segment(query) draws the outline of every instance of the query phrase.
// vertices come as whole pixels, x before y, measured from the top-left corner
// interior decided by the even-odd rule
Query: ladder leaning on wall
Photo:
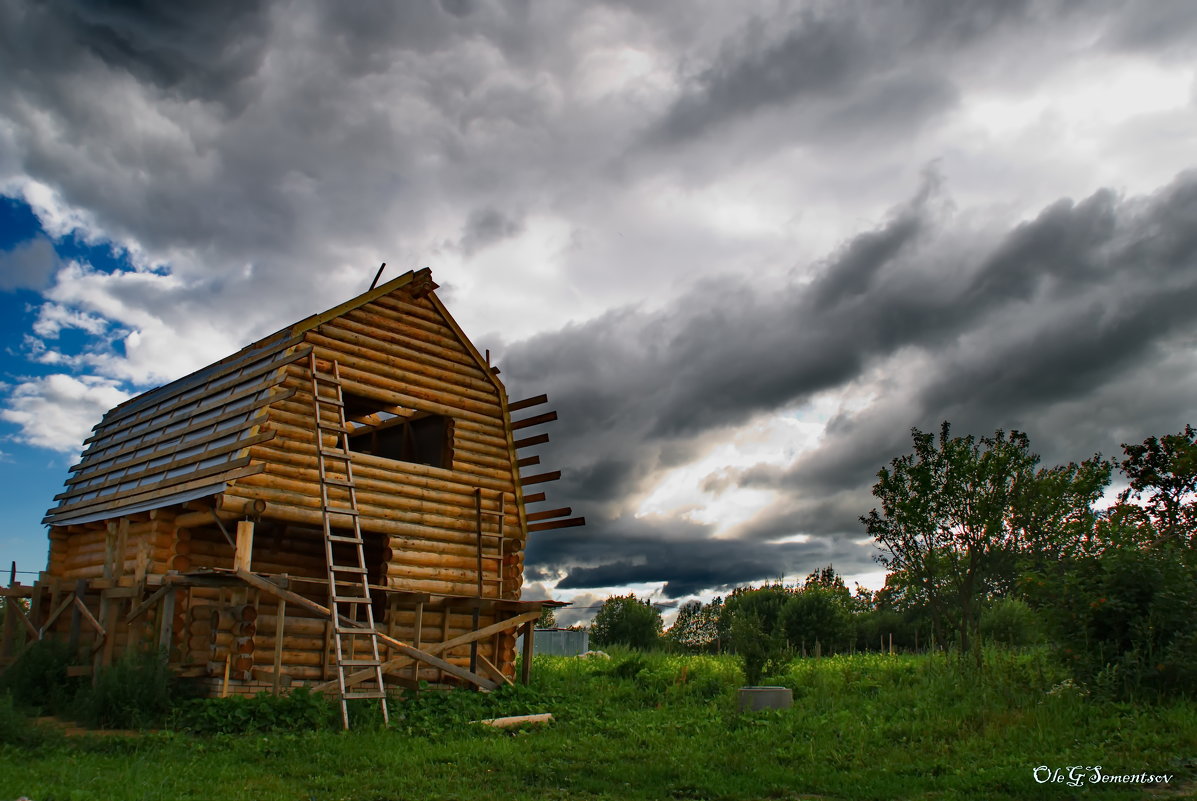
[[[324,543],[329,586],[328,596],[343,726],[349,728],[348,703],[350,699],[379,699],[385,723],[389,722],[377,635],[372,607],[349,443],[344,400],[338,364],[334,359],[329,372],[320,372],[314,352],[309,357]],[[347,689],[346,672],[363,668],[373,668],[376,676]],[[352,522],[349,528],[334,529],[332,519],[337,516]],[[334,435],[336,447],[326,447],[325,440],[327,434]]]

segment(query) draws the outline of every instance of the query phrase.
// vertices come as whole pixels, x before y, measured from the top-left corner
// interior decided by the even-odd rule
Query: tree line
[[[1187,425],[1183,431],[1124,445],[1121,461],[1096,455],[1079,462],[1043,468],[1024,433],[997,431],[991,436],[953,436],[946,421],[937,435],[912,429],[913,449],[880,470],[872,492],[879,505],[859,520],[878,546],[888,576],[882,590],[850,589],[831,565],[813,572],[799,585],[770,584],[739,588],[708,603],[683,603],[671,628],[664,630],[659,609],[632,595],[607,598],[589,630],[595,646],[619,643],[641,648],[665,647],[692,652],[732,651],[740,655],[752,683],[797,654],[815,655],[867,649],[952,649],[980,665],[983,642],[1015,646],[1047,644],[1080,681],[1117,695],[1197,691],[1197,430]],[[1097,508],[1118,473],[1126,486],[1111,506]]]

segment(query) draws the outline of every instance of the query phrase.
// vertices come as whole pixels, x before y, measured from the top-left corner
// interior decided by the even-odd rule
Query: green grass
[[[1165,797],[1181,797],[1197,775],[1197,703],[1185,701],[1135,705],[1101,702],[1067,687],[1053,691],[1064,679],[1043,653],[990,652],[981,672],[948,656],[857,656],[795,661],[771,681],[794,689],[792,710],[738,715],[734,693],[743,678],[733,659],[616,652],[611,662],[537,657],[533,686],[488,695],[428,693],[398,710],[393,729],[197,736],[173,731],[125,739],[0,736],[0,798],[63,799],[481,799],[860,799],[1149,798],[1145,787],[1040,785],[1032,777],[1033,768],[1101,765],[1107,773],[1177,773]],[[551,726],[504,732],[467,724],[474,718],[552,710],[557,720]],[[2,703],[0,727],[17,725]]]

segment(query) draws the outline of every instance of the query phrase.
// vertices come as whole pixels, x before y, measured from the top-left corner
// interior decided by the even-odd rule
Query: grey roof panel
[[[54,519],[53,525],[81,524],[103,520],[116,516],[137,513],[182,503],[221,493],[227,488],[227,483],[221,482],[198,488],[182,491],[121,508],[118,513],[111,510],[91,511],[84,510],[72,515]]]

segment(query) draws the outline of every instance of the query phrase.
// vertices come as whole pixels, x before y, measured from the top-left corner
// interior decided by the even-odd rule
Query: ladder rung
[[[333,564],[329,566],[331,571],[338,572],[351,572],[361,574],[367,574],[367,569],[363,567]]]
[[[352,433],[353,430],[342,425],[336,424],[319,423],[318,428],[322,431],[328,431],[345,434]]]
[[[342,383],[340,380],[335,374],[317,371],[311,375],[316,378],[327,383],[338,384]]]
[[[382,664],[381,660],[369,659],[342,659],[339,664],[344,667],[376,667]]]
[[[507,513],[495,511],[482,510],[482,511],[478,513],[484,516],[500,517],[505,517]]]
[[[352,452],[341,449],[320,448],[320,454],[326,457],[335,458],[348,461]]]
[[[352,516],[359,516],[360,512],[354,509],[327,506],[323,507],[324,511],[330,514],[338,514]]]
[[[372,602],[370,598],[362,596],[334,596],[333,601],[336,603],[365,604]]]
[[[367,690],[360,690],[358,691],[347,691],[340,697],[347,699],[378,699],[385,698],[385,693],[381,690],[375,690],[371,691]]]
[[[334,631],[338,634],[342,635],[361,636],[376,636],[377,632],[375,629],[362,626],[351,625],[347,626],[339,622],[334,625]]]
[[[317,398],[316,403],[345,408],[345,402],[336,399],[323,397],[322,396]]]
[[[354,543],[354,544],[363,543],[363,539],[356,537],[329,534],[327,537],[328,540],[333,542]]]
[[[335,486],[352,488],[356,486],[354,482],[344,479],[326,476],[324,483],[328,485]]]

